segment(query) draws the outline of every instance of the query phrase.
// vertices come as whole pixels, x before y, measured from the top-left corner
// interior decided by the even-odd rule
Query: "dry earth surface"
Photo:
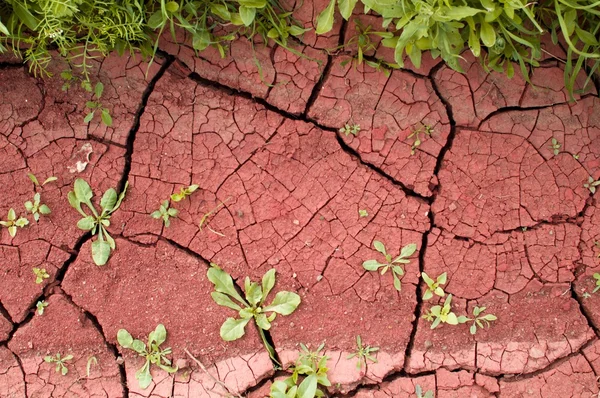
[[[0,59],[0,214],[3,220],[11,207],[25,216],[24,203],[38,191],[53,213],[21,229],[12,240],[4,227],[0,232],[0,397],[218,397],[228,393],[215,380],[223,382],[231,393],[255,398],[267,396],[271,383],[286,374],[275,370],[256,329],[250,326],[242,339],[225,343],[218,334],[221,323],[235,312],[217,305],[210,296],[213,286],[205,275],[211,261],[220,265],[242,286],[245,275],[256,280],[272,267],[278,271],[276,289],[298,292],[303,302],[291,316],[278,317],[267,334],[283,364],[294,363],[301,342],[313,348],[326,342],[331,396],[368,398],[415,397],[416,385],[441,397],[564,398],[597,397],[600,372],[600,294],[593,294],[595,272],[600,272],[600,205],[584,185],[590,176],[600,179],[600,101],[594,88],[569,103],[559,64],[549,58],[533,74],[531,87],[519,75],[511,80],[498,73],[488,74],[466,55],[464,75],[428,58],[420,70],[410,67],[388,73],[353,63],[351,51],[331,53],[324,51],[351,40],[355,23],[336,23],[332,34],[320,38],[309,32],[295,48],[303,58],[274,45],[252,47],[245,39],[234,42],[226,59],[210,49],[196,57],[187,37],[163,38],[159,58],[150,66],[140,58],[111,56],[97,65],[94,80],[105,83],[103,102],[111,111],[115,123],[108,129],[95,118],[88,126],[83,120],[89,94],[75,86],[62,92],[60,79],[35,79],[13,58]],[[130,186],[121,208],[113,215],[109,228],[118,246],[107,265],[98,268],[91,259],[91,237],[75,227],[80,216],[68,204],[67,195],[77,177],[88,180],[97,197],[108,188]],[[136,337],[144,337],[160,323],[166,326],[173,359],[182,369],[173,376],[153,368],[154,381],[148,389],[140,389],[134,375],[143,360],[117,344],[117,331],[123,327]],[[433,330],[422,316],[441,299],[423,300],[422,271],[433,277],[447,272],[446,292],[453,295],[452,312],[470,316],[475,306],[484,306],[499,319],[471,336],[468,325],[442,325]],[[372,246],[379,239],[393,255],[412,242],[418,250],[405,267],[401,292],[394,288],[392,276],[365,271],[362,262],[381,257]],[[181,212],[168,228],[149,216],[169,195],[194,182],[201,188],[188,199],[174,205]],[[348,359],[358,334],[367,345],[379,347],[376,361],[357,367],[357,358]],[[294,15],[309,28],[325,1],[304,2]],[[74,356],[64,377],[42,358],[58,353]],[[434,129],[412,153],[413,131],[425,125]],[[36,188],[26,174],[59,180]],[[339,132],[346,123],[361,125],[357,136]],[[45,269],[50,277],[35,284],[34,267]],[[188,350],[206,366],[202,371],[183,351]],[[39,300],[49,303],[42,316],[35,312]],[[56,75],[66,66],[56,59],[51,66]],[[390,56],[383,48],[372,52],[384,59]],[[553,137],[561,144],[557,155],[551,147]],[[198,224],[206,213],[211,213],[202,229]]]

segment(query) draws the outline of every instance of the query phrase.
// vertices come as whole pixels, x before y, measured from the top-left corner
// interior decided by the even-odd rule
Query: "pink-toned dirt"
[[[66,92],[60,79],[35,79],[15,60],[0,58],[0,178],[0,219],[5,220],[10,208],[31,221],[12,238],[3,226],[0,232],[0,397],[173,397],[268,396],[272,383],[285,377],[298,356],[301,342],[313,349],[324,342],[330,385],[326,396],[372,398],[415,397],[417,390],[442,398],[573,398],[597,396],[600,371],[599,315],[595,273],[600,273],[600,224],[595,195],[583,184],[600,177],[600,103],[593,88],[570,104],[560,67],[551,57],[531,74],[532,88],[518,72],[512,80],[496,72],[488,74],[467,51],[461,64],[467,73],[461,74],[424,55],[422,67],[386,71],[355,63],[355,19],[343,24],[338,15],[330,35],[315,36],[314,19],[329,1],[287,2],[298,24],[314,29],[288,42],[292,52],[273,42],[264,44],[241,39],[232,42],[223,59],[214,47],[195,55],[190,38],[178,29],[176,41],[167,33],[160,38],[161,55],[151,62],[138,56],[111,56],[93,65],[92,84],[101,81],[105,88],[101,101],[113,116],[113,127],[102,126],[98,114],[88,126],[83,122],[91,96],[74,80]],[[277,270],[277,281],[267,303],[282,289],[298,293],[302,302],[294,313],[276,318],[267,334],[284,369],[275,369],[255,324],[249,323],[242,338],[229,343],[220,337],[220,326],[238,311],[217,305],[211,297],[213,286],[206,274],[211,262],[220,265],[242,289],[246,275],[257,282],[269,269]],[[68,203],[67,195],[78,177],[90,182],[97,207],[105,190],[130,185],[121,207],[111,216],[108,228],[117,245],[106,266],[95,266],[91,253],[93,238],[75,226],[81,217]],[[145,359],[118,344],[117,333],[122,327],[143,341],[158,324],[166,326],[169,357],[180,368],[173,376],[152,364],[153,382],[142,390],[135,376]],[[476,305],[497,318],[471,335],[470,324],[432,326],[423,316],[446,299],[436,296],[426,300],[422,271],[435,279],[445,272],[444,294],[453,294],[452,312],[472,319]],[[382,241],[393,260],[408,243],[418,248],[402,265],[401,291],[395,289],[392,274],[366,271],[364,260],[386,260],[373,246]],[[200,186],[189,198],[169,204],[180,212],[168,226],[150,216],[170,195],[193,183]],[[36,223],[23,205],[37,192],[52,211]],[[394,55],[374,38],[374,48],[365,55],[391,63]],[[73,355],[63,377],[44,356]],[[355,358],[357,336],[374,350],[375,361]],[[363,25],[379,30],[381,18],[356,15]],[[41,182],[54,175],[58,180],[37,188],[26,175],[33,172]],[[67,66],[57,58],[49,64],[56,76]],[[43,268],[50,276],[37,284],[33,268]],[[339,130],[346,125],[359,125],[356,136]],[[43,299],[48,305],[40,316],[36,304]],[[560,55],[560,49],[545,42],[548,51]],[[349,46],[340,51],[341,36]]]

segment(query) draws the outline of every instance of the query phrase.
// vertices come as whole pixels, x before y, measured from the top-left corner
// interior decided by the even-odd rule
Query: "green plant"
[[[345,126],[339,129],[339,132],[345,134],[345,136],[348,136],[352,134],[352,135],[357,136],[360,130],[360,125],[356,124],[350,124],[346,123]]]
[[[446,323],[450,325],[457,325],[460,323],[458,318],[455,313],[451,311],[452,294],[449,294],[446,299],[443,306],[437,305],[433,306],[430,310],[423,315],[424,319],[432,323],[431,325],[431,329],[435,329],[440,323]]]
[[[67,362],[73,359],[73,355],[70,354],[63,357],[62,358],[60,353],[58,353],[53,357],[49,355],[44,357],[44,361],[47,363],[55,363],[56,365],[55,371],[62,374],[63,376],[68,373]]]
[[[368,215],[369,215],[367,210],[363,209],[359,209],[359,215],[361,218],[368,217]]]
[[[368,361],[370,361],[377,364],[377,359],[371,355],[373,353],[379,350],[379,347],[372,347],[368,345],[363,346],[361,337],[357,334],[356,341],[357,350],[353,353],[347,356],[347,360],[356,357],[358,358],[357,364],[357,368],[360,369],[364,363],[366,367]]]
[[[48,279],[50,276],[47,272],[45,268],[41,268],[33,267],[32,270],[36,278],[35,281],[36,284],[40,284],[42,283],[44,279]]]
[[[375,249],[385,256],[385,263],[380,263],[376,260],[368,260],[362,263],[364,268],[369,271],[376,271],[381,268],[380,275],[384,275],[387,271],[391,269],[394,281],[394,286],[399,292],[401,289],[401,284],[400,279],[404,274],[403,268],[396,264],[407,264],[410,262],[407,258],[413,255],[416,251],[417,245],[413,243],[407,245],[402,248],[399,256],[394,259],[393,260],[391,255],[387,253],[384,244],[376,239],[373,243]]]
[[[319,389],[319,385],[326,387],[330,386],[331,384],[327,376],[328,369],[326,365],[328,357],[320,354],[324,347],[324,343],[319,346],[315,351],[310,351],[305,345],[301,343],[301,351],[293,367],[293,372],[291,376],[283,380],[277,380],[271,385],[270,398],[303,398],[322,397],[326,395]],[[298,382],[302,376],[304,378],[298,386]]]
[[[382,31],[374,31],[371,25],[365,26],[357,18],[355,21],[355,27],[356,33],[346,42],[345,47],[356,45],[357,49],[357,63],[360,64],[364,61],[364,54],[370,51],[375,51],[377,47],[376,43],[372,41],[371,36],[372,35],[378,36],[382,38],[392,38],[394,33]]]
[[[220,208],[224,206],[226,202],[231,198],[229,196],[225,201],[221,202],[214,208],[208,212],[203,215],[199,223],[199,230],[202,231],[203,226],[206,224],[207,229],[219,236],[224,237],[225,235],[212,229],[208,224],[208,222],[209,218],[215,214]],[[238,215],[240,214],[241,210],[238,210]],[[242,214],[243,217],[243,211],[241,214]]]
[[[84,119],[84,123],[89,124],[94,117],[96,110],[100,110],[101,120],[107,127],[112,127],[112,118],[108,109],[100,102],[104,89],[103,83],[99,82],[94,86],[94,91],[95,101],[86,101],[86,107],[90,110]]]
[[[438,296],[442,297],[446,294],[441,286],[445,284],[447,279],[447,273],[445,272],[438,276],[435,281],[430,278],[425,272],[421,272],[421,276],[427,285],[427,288],[423,296],[423,300],[428,300],[432,298],[434,294],[438,295]]]
[[[21,217],[17,218],[15,211],[11,208],[8,212],[7,219],[6,221],[0,221],[0,225],[1,225],[7,228],[10,236],[15,238],[17,231],[17,227],[22,228],[29,224],[29,221],[25,218]]]
[[[123,348],[132,350],[145,359],[144,365],[137,371],[135,376],[139,383],[140,389],[145,389],[152,383],[152,376],[150,370],[151,365],[155,365],[167,372],[172,373],[176,372],[179,368],[171,366],[171,361],[166,357],[172,353],[171,348],[160,349],[160,345],[165,342],[167,335],[164,325],[159,324],[154,331],[149,333],[147,344],[140,340],[134,339],[128,331],[124,329],[120,329],[117,334],[117,341]]]
[[[90,199],[93,197],[93,192],[88,183],[84,180],[78,178],[74,184],[74,190],[68,193],[68,198],[70,205],[80,213],[84,218],[80,219],[77,225],[81,230],[90,231],[93,236],[98,232],[98,237],[92,244],[92,257],[96,265],[104,265],[108,260],[111,250],[115,250],[115,241],[109,234],[106,229],[110,224],[110,217],[120,206],[125,196],[128,186],[126,182],[124,189],[118,196],[114,188],[109,188],[104,194],[101,199],[100,204],[102,210],[99,214]],[[82,209],[82,204],[86,205],[92,213],[92,215],[86,214]]]
[[[594,280],[595,278],[595,283],[596,285],[592,293],[596,293],[599,289],[600,291],[600,273],[594,273],[593,276]]]
[[[215,291],[211,293],[213,300],[219,305],[238,311],[240,319],[229,317],[220,328],[220,337],[226,341],[232,341],[241,338],[245,333],[245,328],[251,319],[255,321],[264,345],[272,359],[276,361],[274,348],[267,342],[264,330],[271,329],[271,323],[278,314],[286,316],[295,311],[301,301],[300,297],[295,293],[287,291],[279,291],[269,306],[264,304],[276,281],[276,269],[267,270],[262,279],[262,286],[246,277],[244,287],[245,299],[237,292],[231,276],[212,262],[211,267],[207,272],[208,278],[215,286]]]
[[[28,173],[28,175],[29,179],[33,182],[36,187],[42,187],[46,185],[48,183],[56,181],[58,178],[54,176],[48,177],[44,182],[40,184],[37,178],[34,174],[30,173]]]
[[[591,176],[588,177],[588,182],[586,183],[584,183],[584,187],[588,189],[592,194],[594,194],[596,190],[596,187],[600,185],[600,180],[593,180],[595,179]]]
[[[551,141],[550,149],[553,150],[554,155],[558,155],[560,152],[561,144],[554,138],[552,138]]]
[[[173,202],[178,202],[183,200],[189,196],[199,188],[199,186],[195,184],[194,184],[187,187],[182,187],[178,193],[175,193],[171,195],[171,200],[175,201]]]
[[[477,331],[477,326],[483,329],[485,327],[489,327],[491,322],[497,320],[496,316],[492,314],[488,314],[481,316],[479,315],[486,310],[486,307],[482,307],[474,306],[473,313],[474,319],[468,318],[463,316],[459,317],[459,323],[463,323],[471,321],[474,323],[470,327],[470,333],[474,335]]]
[[[177,217],[178,213],[179,213],[177,209],[171,208],[169,206],[169,200],[164,200],[161,204],[160,208],[152,213],[151,216],[155,219],[162,219],[165,227],[170,227],[170,217]]]
[[[434,394],[431,390],[427,390],[424,394],[421,386],[417,384],[415,388],[415,393],[417,398],[434,398]]]
[[[51,213],[50,208],[45,204],[40,204],[41,199],[40,192],[34,194],[33,202],[31,201],[26,201],[24,204],[25,209],[29,212],[33,214],[33,217],[36,222],[39,222],[40,214],[47,215]]]
[[[38,315],[43,315],[45,309],[48,305],[48,303],[43,300],[36,302],[36,307]]]
[[[91,369],[92,364],[97,365],[98,363],[97,358],[94,356],[90,356],[87,361],[86,368],[86,374],[88,378],[90,377]]]
[[[411,147],[411,155],[414,155],[416,148],[419,147],[422,142],[421,139],[421,135],[430,137],[434,131],[432,127],[428,125],[422,125],[418,129],[414,129],[407,137],[408,139],[415,138]]]

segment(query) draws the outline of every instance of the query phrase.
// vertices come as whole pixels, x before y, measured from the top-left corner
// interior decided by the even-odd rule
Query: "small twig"
[[[219,233],[208,227],[208,219],[218,211],[216,210],[218,210],[225,205],[225,203],[231,199],[231,197],[227,197],[224,201],[220,203],[214,208],[208,212],[204,214],[199,223],[199,229],[202,230],[204,224],[207,223],[207,228],[212,232],[222,237],[226,236],[225,235],[221,233]]]
[[[208,371],[204,365],[187,350],[187,348],[184,348],[184,352],[199,366],[204,373],[210,377],[212,381],[219,385],[226,390],[229,395],[226,395],[218,392],[212,391],[222,396],[226,397],[230,396],[234,396],[239,398],[243,398],[241,395],[237,394],[233,394],[229,389],[226,384],[221,381],[217,379],[211,374]]]

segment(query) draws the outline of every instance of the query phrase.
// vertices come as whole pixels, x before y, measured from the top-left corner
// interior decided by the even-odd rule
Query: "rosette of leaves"
[[[477,327],[482,329],[490,326],[490,322],[498,320],[496,316],[492,314],[488,314],[482,315],[482,314],[486,309],[486,307],[481,307],[475,306],[473,310],[473,319],[463,316],[458,317],[459,323],[465,323],[471,321],[473,322],[470,328],[470,332],[473,336],[477,331]]]
[[[324,342],[314,351],[310,351],[305,345],[301,343],[301,351],[293,367],[293,372],[291,376],[283,380],[275,380],[271,386],[270,395],[271,398],[302,398],[325,397],[323,390],[319,389],[319,385],[326,387],[332,385],[327,376],[328,369],[326,365],[328,357],[320,354],[324,347]]]
[[[384,275],[388,270],[392,271],[394,282],[394,286],[399,292],[401,289],[400,277],[404,276],[404,269],[399,264],[407,264],[410,262],[407,258],[411,256],[416,252],[417,245],[413,243],[407,245],[402,248],[400,255],[394,258],[389,254],[387,252],[385,246],[382,242],[375,240],[373,243],[375,249],[385,256],[385,262],[381,263],[376,260],[368,260],[363,263],[364,268],[369,271],[377,271],[381,269],[380,274]]]
[[[158,210],[151,213],[151,217],[155,219],[162,219],[165,227],[170,227],[170,218],[175,217],[179,214],[178,210],[170,207],[169,200],[164,200],[161,204]]]
[[[24,204],[25,209],[29,212],[33,214],[33,217],[36,222],[39,222],[40,214],[47,215],[51,213],[50,208],[45,204],[41,204],[41,196],[39,192],[34,194],[33,201],[26,201]]]
[[[447,273],[445,272],[438,276],[435,281],[428,276],[424,271],[421,274],[422,279],[426,282],[427,288],[423,296],[423,300],[428,300],[432,298],[434,294],[442,297],[446,294],[441,286],[445,284],[447,280]]]
[[[138,339],[134,339],[128,331],[124,329],[120,329],[117,334],[117,342],[124,348],[133,350],[140,356],[145,359],[144,365],[136,372],[135,376],[139,383],[140,389],[145,389],[152,383],[152,377],[150,369],[151,365],[155,365],[167,372],[172,373],[176,372],[179,368],[171,366],[171,361],[166,357],[172,353],[171,348],[160,349],[160,345],[165,342],[167,335],[164,325],[159,324],[154,331],[149,333],[147,344]]]
[[[49,355],[44,357],[44,361],[47,363],[56,363],[55,371],[63,375],[64,376],[68,373],[67,362],[73,360],[73,355],[69,354],[62,357],[60,353],[57,353],[54,357]]]
[[[17,232],[17,227],[22,228],[29,224],[29,222],[26,218],[22,217],[17,218],[15,211],[12,208],[8,211],[7,220],[3,221],[0,221],[0,225],[1,225],[7,228],[9,233],[11,237],[15,237]]]
[[[128,182],[119,196],[114,188],[109,188],[102,197],[100,203],[101,210],[99,213],[92,203],[93,192],[88,183],[82,179],[77,179],[74,184],[74,190],[68,193],[68,198],[70,205],[80,213],[83,217],[77,224],[78,228],[85,231],[90,231],[92,235],[98,235],[97,239],[92,243],[92,257],[96,265],[105,265],[109,258],[111,251],[116,248],[114,240],[107,231],[106,228],[110,226],[110,217],[120,206],[125,196],[128,186]],[[88,214],[82,210],[82,204],[85,204],[92,214]]]
[[[449,294],[446,299],[443,306],[437,305],[433,306],[430,310],[423,315],[423,318],[428,321],[432,322],[431,329],[435,329],[440,323],[446,323],[452,325],[457,325],[460,323],[464,323],[465,319],[461,322],[459,322],[459,318],[451,309],[452,296],[453,295]]]
[[[285,316],[293,313],[301,302],[300,297],[295,293],[287,291],[279,291],[270,304],[266,304],[267,297],[276,283],[275,269],[267,270],[262,279],[262,284],[251,281],[249,277],[245,278],[244,289],[245,298],[238,293],[230,275],[213,263],[211,263],[211,267],[207,273],[208,279],[215,285],[215,291],[211,293],[213,300],[219,305],[238,311],[239,318],[228,317],[220,329],[220,335],[224,341],[231,341],[241,338],[245,333],[245,327],[252,319],[256,323],[264,345],[272,359],[276,361],[274,348],[267,341],[264,331],[271,329],[271,324],[278,314]]]

